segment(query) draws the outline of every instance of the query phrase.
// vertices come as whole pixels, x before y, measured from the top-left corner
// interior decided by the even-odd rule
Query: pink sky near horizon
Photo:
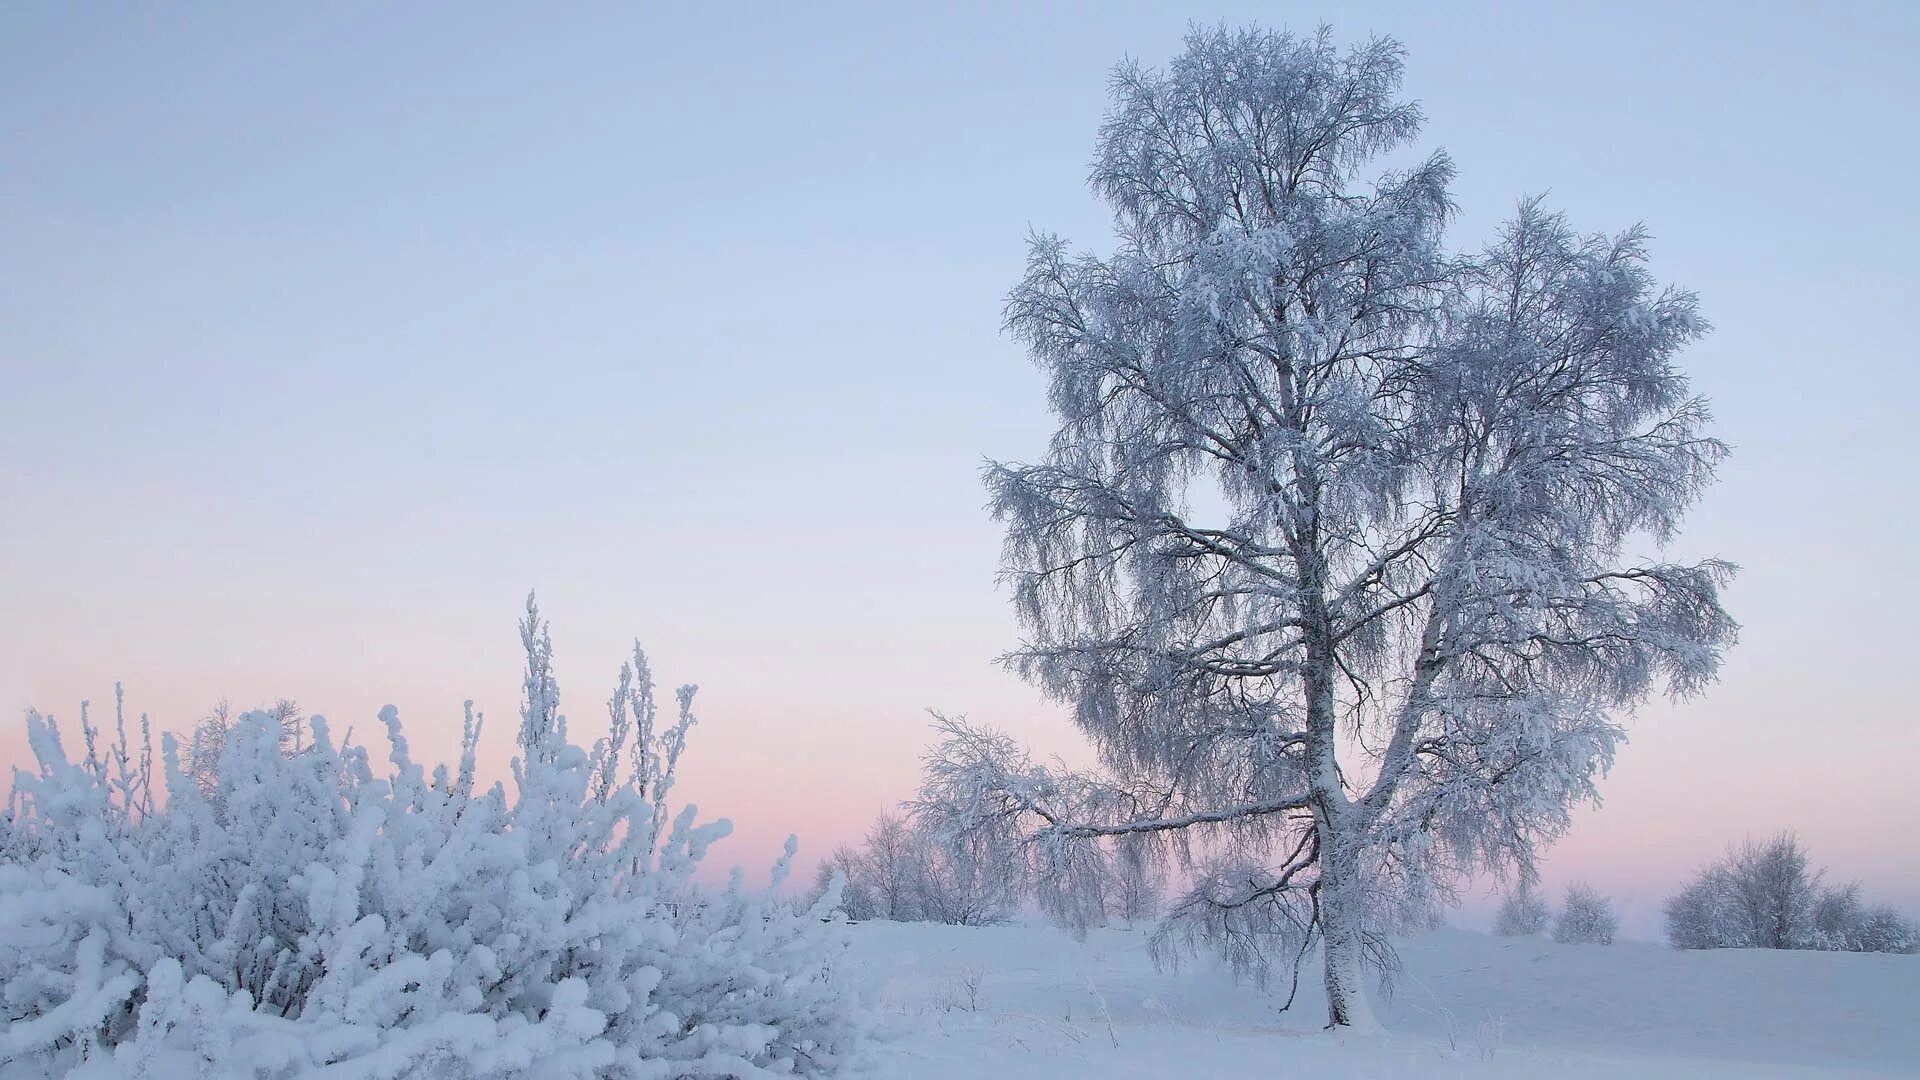
[[[1080,761],[1086,752],[1057,709],[992,662],[1018,642],[978,473],[983,458],[1034,458],[1051,432],[1042,380],[998,326],[1032,226],[1105,250],[1109,217],[1083,184],[1111,63],[1171,56],[1188,19],[1332,25],[1341,38],[1392,32],[1408,46],[1407,88],[1429,116],[1421,147],[1444,146],[1458,162],[1456,248],[1476,246],[1523,195],[1541,191],[1583,231],[1649,225],[1655,275],[1698,290],[1715,332],[1681,358],[1735,452],[1675,546],[1678,557],[1725,556],[1743,565],[1727,604],[1745,628],[1719,683],[1698,700],[1644,709],[1611,777],[1543,867],[1550,890],[1582,876],[1621,901],[1636,935],[1653,936],[1659,899],[1730,843],[1792,827],[1832,877],[1920,913],[1920,669],[1910,660],[1920,479],[1920,370],[1907,349],[1920,209],[1873,193],[1920,171],[1906,107],[1920,98],[1918,8],[1889,3],[1816,14],[1738,4],[1459,12],[1409,1],[1288,7],[1224,0],[1162,9],[1053,5],[982,13],[764,8],[724,25],[690,8],[545,19],[519,9],[128,12],[111,21],[60,8],[7,11],[0,42],[0,419],[0,770],[20,761],[26,707],[74,721],[82,697],[106,714],[115,678],[159,726],[183,729],[222,696],[242,705],[288,696],[362,738],[395,703],[419,758],[450,757],[467,697],[490,716],[485,752],[503,777],[521,686],[515,621],[530,587],[552,622],[563,700],[577,739],[591,739],[632,638],[645,642],[661,685],[702,685],[681,795],[737,827],[713,857],[760,881],[789,831],[802,839],[800,873],[914,788],[930,708],[969,715]],[[1844,151],[1833,191],[1810,187],[1804,131]]]
[[[1727,681],[1699,702],[1652,704],[1629,724],[1632,739],[1602,787],[1606,805],[1581,809],[1571,834],[1549,850],[1542,869],[1549,893],[1584,878],[1616,898],[1634,936],[1657,937],[1659,903],[1685,877],[1732,842],[1794,828],[1833,881],[1861,881],[1870,897],[1920,911],[1920,871],[1896,849],[1899,823],[1920,821],[1920,789],[1904,781],[1915,751],[1911,731],[1899,733],[1847,777],[1808,777],[1794,763],[1814,724],[1753,738],[1740,721],[1743,710],[1764,707],[1768,674],[1745,672],[1736,649]],[[854,689],[806,674],[811,655],[762,665],[759,677],[739,667],[703,679],[677,797],[733,822],[734,834],[717,846],[702,876],[718,882],[737,864],[751,883],[762,882],[789,832],[801,839],[795,879],[807,881],[814,863],[840,843],[855,842],[875,815],[911,795],[929,729],[923,707],[966,713],[1018,733],[1038,752],[1085,764],[1088,752],[1060,711],[992,664],[981,634],[963,636],[981,676],[946,693],[973,701],[939,700],[919,688],[941,684],[940,666]],[[517,719],[520,656],[509,604],[490,632],[461,636],[472,651],[443,656],[401,636],[402,630],[374,631],[360,646],[370,656],[411,649],[404,694],[383,693],[374,681],[348,681],[292,663],[283,681],[269,660],[240,678],[225,670],[149,669],[128,685],[128,718],[145,709],[159,728],[183,729],[222,693],[240,705],[289,695],[326,716],[337,738],[349,728],[379,756],[378,708],[396,703],[417,760],[450,760],[457,751],[461,702],[469,695],[487,716],[482,779],[508,781],[505,765]],[[570,608],[592,600],[582,597],[550,606],[563,704],[573,738],[584,745],[605,731],[605,700],[628,644],[615,631],[584,638],[568,632]],[[41,707],[74,731],[80,694],[91,697],[96,722],[111,718],[112,679],[89,680],[80,662],[49,660],[30,684]],[[662,693],[690,675],[682,650],[664,641],[649,650]],[[0,727],[0,770],[25,761],[23,728],[17,709]],[[1485,923],[1495,882],[1470,885],[1459,918],[1465,926]],[[283,664],[306,649],[297,644],[271,650]],[[1888,823],[1888,833],[1861,830],[1861,821]]]

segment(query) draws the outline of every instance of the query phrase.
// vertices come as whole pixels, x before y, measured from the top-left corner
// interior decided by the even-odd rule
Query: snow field
[[[1446,929],[1400,942],[1405,971],[1391,1000],[1374,999],[1385,1030],[1370,1034],[1328,1033],[1319,987],[1304,982],[1294,1010],[1277,1015],[1277,999],[1237,985],[1209,959],[1195,959],[1179,972],[1156,972],[1144,951],[1145,930],[1100,929],[1083,943],[1047,926],[955,927],[875,922],[852,927],[852,960],[873,989],[877,1076],[930,1080],[966,1077],[1100,1078],[1301,1075],[1329,1078],[1459,1076],[1528,1077],[1920,1077],[1920,956],[1741,950],[1681,952],[1656,944],[1559,945],[1543,937],[1508,939]]]

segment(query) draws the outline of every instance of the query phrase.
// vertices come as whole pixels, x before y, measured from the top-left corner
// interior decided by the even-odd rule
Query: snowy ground
[[[882,1041],[878,1051],[880,1076],[932,1080],[955,1078],[1085,1078],[1311,1075],[1317,1078],[1472,1077],[1920,1077],[1920,956],[1744,951],[1681,953],[1657,945],[1561,946],[1544,939],[1513,940],[1442,930],[1401,943],[1406,973],[1394,1000],[1379,1007],[1387,1031],[1366,1037],[1322,1033],[1323,1010],[1306,985],[1294,1013],[1276,1017],[1273,1001],[1234,985],[1226,974],[1203,962],[1177,974],[1154,972],[1139,933],[1106,929],[1083,943],[1043,926],[976,928],[870,923],[850,928],[855,961],[872,981]]]

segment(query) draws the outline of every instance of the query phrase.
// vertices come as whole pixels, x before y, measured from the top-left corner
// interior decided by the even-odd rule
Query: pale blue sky
[[[1407,86],[1459,167],[1457,243],[1477,243],[1522,194],[1543,191],[1583,229],[1652,228],[1657,272],[1698,290],[1717,332],[1685,360],[1737,451],[1680,547],[1746,565],[1729,599],[1748,630],[1708,700],[1645,715],[1598,812],[1553,857],[1548,876],[1582,873],[1642,905],[1730,838],[1796,823],[1834,872],[1920,906],[1913,558],[1920,430],[1913,342],[1919,23],[1914,5],[1342,5],[969,5],[943,13],[813,5],[545,10],[519,5],[126,8],[13,4],[0,19],[0,710],[107,699],[116,676],[162,721],[185,722],[212,698],[289,695],[348,723],[393,700],[438,750],[469,695],[504,722],[517,696],[512,618],[527,586],[543,591],[575,716],[597,716],[626,636],[646,638],[664,675],[707,687],[691,788],[742,826],[733,855],[756,865],[796,825],[816,854],[912,785],[924,705],[973,714],[1068,748],[1056,715],[989,660],[1015,641],[976,471],[982,458],[1037,455],[1048,430],[1038,377],[997,327],[1030,224],[1103,247],[1107,216],[1083,185],[1108,68],[1126,54],[1164,61],[1190,18],[1392,33],[1410,49]]]

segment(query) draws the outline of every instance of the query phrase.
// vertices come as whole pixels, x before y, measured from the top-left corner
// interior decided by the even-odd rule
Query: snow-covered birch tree
[[[1615,717],[1657,689],[1691,695],[1711,680],[1737,629],[1719,601],[1729,563],[1667,561],[1661,553],[1725,453],[1674,357],[1705,329],[1692,294],[1660,285],[1647,269],[1646,235],[1584,236],[1530,200],[1483,253],[1459,258],[1443,250],[1452,165],[1443,153],[1408,158],[1421,113],[1401,96],[1402,48],[1387,39],[1341,48],[1328,35],[1198,29],[1164,71],[1129,63],[1116,70],[1090,182],[1114,210],[1118,243],[1110,255],[1075,254],[1056,236],[1033,237],[1026,274],[1009,298],[1006,324],[1046,374],[1058,427],[1041,461],[988,468],[993,510],[1007,528],[1004,569],[1028,638],[1009,663],[1070,708],[1104,767],[1085,775],[1034,765],[1010,738],[963,721],[943,721],[917,811],[951,833],[976,832],[1026,846],[1043,904],[1071,916],[1075,883],[1102,881],[1116,843],[1186,864],[1194,884],[1160,927],[1161,944],[1213,943],[1251,973],[1292,972],[1318,946],[1332,1025],[1370,1024],[1362,963],[1392,958],[1382,935],[1469,870],[1529,868],[1537,844],[1558,835],[1609,764],[1622,734]]]

